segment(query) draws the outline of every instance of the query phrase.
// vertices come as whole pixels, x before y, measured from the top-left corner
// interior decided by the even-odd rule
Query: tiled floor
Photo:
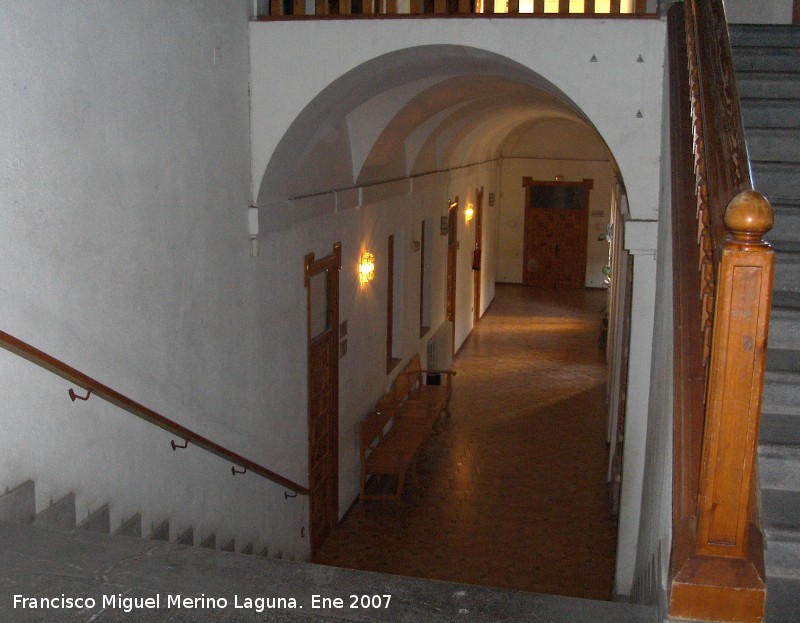
[[[421,458],[403,504],[372,502],[355,507],[338,531],[326,543],[314,561],[330,565],[530,591],[602,599],[611,599],[616,531],[608,510],[606,487],[605,398],[604,351],[599,347],[600,319],[606,296],[603,291],[536,292],[531,288],[498,285],[496,300],[457,355],[451,420],[442,422],[441,434],[432,437]]]

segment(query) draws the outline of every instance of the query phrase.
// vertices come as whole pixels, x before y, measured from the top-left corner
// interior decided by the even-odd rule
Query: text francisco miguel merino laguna
[[[210,597],[203,594],[199,596],[185,596],[177,594],[157,595],[149,597],[136,597],[123,594],[102,595],[97,597],[60,595],[53,597],[33,597],[16,594],[13,597],[13,608],[18,609],[34,609],[93,610],[99,607],[103,609],[117,609],[129,613],[136,610],[175,609],[223,610],[228,608],[252,610],[259,613],[273,609],[291,609],[302,608],[294,597],[241,597],[236,595],[231,598],[219,597]],[[312,594],[310,608],[324,608],[337,607],[330,602],[343,602],[339,599],[326,598]]]

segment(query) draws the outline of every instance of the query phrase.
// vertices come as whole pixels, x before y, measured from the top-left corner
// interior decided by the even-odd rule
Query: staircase
[[[37,513],[32,480],[0,496],[0,621],[19,623],[133,621],[167,621],[201,623],[223,620],[241,622],[273,620],[313,622],[354,621],[423,621],[430,622],[535,621],[539,623],[657,623],[656,607],[527,593],[349,570],[244,554],[253,552],[250,546],[235,554],[233,542],[215,550],[214,535],[205,536],[199,548],[186,546],[194,541],[189,529],[169,541],[169,524],[156,525],[147,539],[141,538],[141,520],[135,516],[114,534],[109,534],[108,513],[104,507],[76,527],[74,499],[70,494]],[[15,597],[57,599],[57,607],[33,609]],[[94,599],[71,607],[60,602],[61,598]],[[311,596],[320,595],[315,606]],[[342,599],[324,602],[320,598]]]
[[[776,250],[776,268],[759,447],[759,467],[762,521],[766,539],[767,605],[766,622],[800,622],[800,28],[788,26],[732,25],[730,31],[739,93],[755,187],[772,201],[776,224],[767,237]]]

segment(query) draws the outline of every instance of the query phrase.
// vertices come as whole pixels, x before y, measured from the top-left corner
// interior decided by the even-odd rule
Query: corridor
[[[451,420],[441,422],[441,432],[427,444],[402,504],[374,502],[356,506],[314,559],[327,565],[593,599],[610,599],[612,594],[616,529],[609,517],[606,486],[605,375],[604,352],[598,341],[606,292],[598,290],[556,292],[511,285],[498,285],[495,301],[456,356]]]

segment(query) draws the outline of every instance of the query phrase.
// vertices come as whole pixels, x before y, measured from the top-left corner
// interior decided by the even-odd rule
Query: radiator
[[[427,345],[427,360],[426,367],[429,369],[449,369],[452,362],[452,349],[453,327],[452,322],[446,320],[437,329],[431,337]]]

